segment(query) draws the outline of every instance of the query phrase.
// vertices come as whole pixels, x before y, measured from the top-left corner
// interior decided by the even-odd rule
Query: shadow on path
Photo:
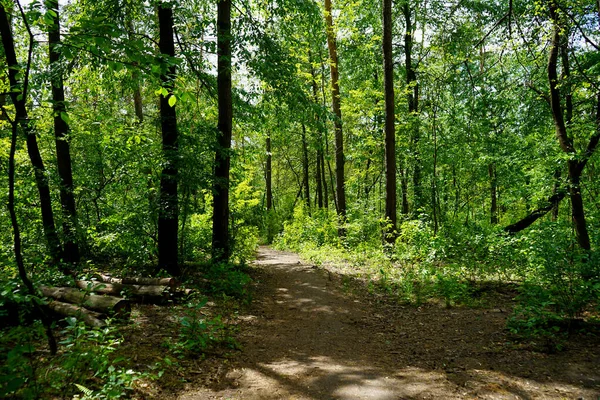
[[[550,355],[513,348],[507,345],[504,329],[507,314],[497,310],[456,308],[448,309],[432,306],[414,307],[374,303],[372,298],[348,295],[327,272],[302,264],[296,255],[263,247],[254,266],[254,277],[257,284],[255,299],[248,315],[241,316],[241,340],[244,350],[239,362],[215,388],[192,390],[180,394],[180,399],[471,399],[600,399],[600,349],[598,337],[580,338],[562,353]]]

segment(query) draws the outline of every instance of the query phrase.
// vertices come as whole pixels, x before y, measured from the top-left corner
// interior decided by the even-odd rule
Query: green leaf
[[[177,100],[176,96],[172,95],[171,95],[168,100],[168,102],[169,106],[174,107],[175,103],[176,105]]]
[[[68,124],[71,122],[69,117],[67,113],[65,112],[60,112],[60,116],[63,121]]]

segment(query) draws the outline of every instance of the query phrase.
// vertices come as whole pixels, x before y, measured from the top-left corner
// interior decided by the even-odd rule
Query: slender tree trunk
[[[498,224],[499,220],[498,219],[497,194],[497,185],[496,168],[494,163],[490,163],[488,166],[488,173],[490,180],[490,224],[494,225]]]
[[[40,200],[40,204],[43,228],[51,259],[57,264],[62,256],[61,244],[56,231],[46,170],[40,153],[34,128],[29,122],[26,106],[26,90],[27,82],[19,82],[17,78],[22,69],[17,61],[12,32],[6,10],[0,5],[0,30],[8,71],[9,82],[11,87],[10,96],[15,108],[15,120],[26,135],[27,150],[34,170],[35,178]]]
[[[338,233],[340,237],[344,237],[346,232],[344,226],[346,219],[345,173],[344,168],[345,160],[343,146],[343,135],[341,105],[340,99],[338,61],[337,47],[332,15],[332,7],[331,0],[325,0],[325,8],[326,30],[330,61],[331,86],[332,98],[332,107],[335,118],[334,124],[335,130],[335,149],[336,171],[337,212],[340,220],[339,223]]]
[[[37,293],[32,282],[29,278],[26,271],[21,249],[22,245],[19,226],[15,208],[15,157],[18,134],[18,129],[20,124],[18,108],[15,120],[11,121],[11,136],[8,165],[8,199],[7,206],[10,216],[13,233],[13,250],[18,271],[20,278],[32,299],[32,304],[36,312],[40,318],[44,326],[48,341],[49,348],[52,355],[55,355],[57,351],[57,343],[51,328],[52,322],[43,308],[35,299]],[[14,51],[14,44],[10,27],[10,23],[4,6],[0,5],[0,32],[5,50],[5,54],[9,68],[12,64],[16,68],[16,55]],[[9,79],[12,88],[16,78],[17,70],[9,69]],[[23,104],[23,112],[26,93],[26,87],[23,87],[21,92]],[[9,117],[3,111],[3,114],[8,121]],[[29,50],[29,57],[31,57],[32,46]],[[13,102],[18,99],[11,95]]]
[[[434,106],[433,113],[432,125],[434,149],[433,154],[433,166],[432,189],[432,213],[434,225],[434,235],[437,235],[439,227],[439,222],[438,207],[439,201],[437,191],[437,180],[438,148],[438,144],[436,119],[437,115],[435,107]]]
[[[139,73],[136,69],[132,73],[133,88],[133,92],[134,110],[139,122],[142,123],[144,119],[143,110],[143,102],[140,87],[140,80]],[[127,18],[128,36],[130,40],[133,40],[134,28],[133,19],[128,16]]]
[[[321,174],[322,174],[321,178],[323,189],[323,205],[325,209],[328,209],[329,205],[328,188],[326,177],[325,162],[324,153],[322,149],[320,154],[321,166]]]
[[[395,240],[397,225],[396,173],[395,124],[394,79],[392,44],[392,0],[383,0],[383,9],[382,13],[383,25],[383,41],[382,46],[383,50],[384,76],[385,118],[385,158],[386,192],[385,215],[389,222],[389,228],[385,233],[385,239],[392,244]]]
[[[401,165],[400,171],[401,179],[401,188],[402,204],[402,208],[401,213],[405,216],[409,214],[408,189],[408,181],[407,172],[405,166]]]
[[[214,197],[212,249],[212,254],[214,262],[227,261],[230,256],[229,233],[229,187],[230,153],[232,134],[232,117],[233,113],[232,106],[231,55],[231,0],[220,0],[217,6],[217,75],[218,97],[218,133],[216,153],[215,158]]]
[[[322,178],[322,172],[321,155],[319,150],[317,150],[316,155],[316,172],[315,176],[316,188],[316,197],[317,207],[322,210],[323,207],[323,190],[321,176]]]
[[[560,85],[569,80],[568,43],[568,33],[560,20],[555,0],[550,0],[550,15],[553,31],[552,35],[547,69],[550,86],[550,103],[555,126],[556,136],[563,151],[572,157],[568,160],[569,193],[571,198],[572,218],[579,246],[586,251],[591,249],[590,241],[586,222],[580,184],[580,176],[587,159],[579,161],[576,157],[576,153],[572,139],[568,134],[567,127],[572,115],[572,103],[570,90],[567,90],[566,103],[566,123],[561,102]],[[562,58],[563,68],[562,79],[558,80],[557,65],[559,54]]]
[[[316,168],[315,183],[316,181],[316,198],[317,206],[319,209],[324,207],[327,208],[327,204],[326,193],[324,198],[323,189],[327,190],[325,178],[323,148],[323,137],[320,125],[319,125],[317,136]],[[312,53],[309,49],[309,68],[311,76],[311,81],[313,100],[315,105],[319,103],[318,96],[317,78],[313,64]],[[318,113],[315,117],[318,122],[319,120],[319,116]]]
[[[302,160],[303,168],[303,182],[305,198],[307,209],[310,216],[310,199],[309,178],[310,180],[309,171],[308,146],[307,143],[305,123],[302,123],[302,144],[303,156]]]
[[[64,251],[64,261],[70,263],[78,263],[80,258],[79,247],[77,241],[77,219],[74,192],[74,188],[70,150],[69,126],[67,120],[62,72],[60,68],[60,53],[57,49],[61,46],[58,0],[46,0],[46,8],[55,12],[53,16],[53,24],[48,27],[49,49],[49,58],[50,62],[52,95],[54,118],[54,125],[58,173],[60,180],[60,196],[63,219]]]
[[[421,164],[419,148],[420,134],[418,114],[419,88],[412,59],[413,39],[413,26],[411,18],[411,9],[409,4],[409,0],[404,0],[402,11],[405,19],[405,27],[406,31],[404,36],[405,54],[406,81],[407,85],[407,96],[409,116],[411,123],[411,143],[413,159],[413,182],[414,200],[413,209],[416,213],[423,205],[423,191],[421,185]]]
[[[560,183],[561,173],[560,169],[556,169],[554,174],[554,178],[553,195],[557,194],[560,188]],[[559,212],[559,203],[556,203],[553,209],[552,210],[552,221],[556,222],[558,220]]]
[[[178,204],[178,134],[175,104],[170,102],[173,97],[173,93],[176,74],[175,65],[170,65],[165,74],[161,76],[162,85],[168,92],[167,96],[160,96],[160,107],[162,138],[162,148],[164,160],[164,166],[161,174],[158,228],[158,240],[159,268],[165,270],[172,275],[179,275],[181,271],[178,262],[178,219],[179,215]],[[172,8],[165,3],[161,3],[158,7],[159,31],[160,29],[159,47],[160,53],[165,57],[171,58],[175,56]]]
[[[266,183],[266,207],[268,211],[272,209],[272,162],[271,143],[271,139],[270,135],[267,135],[266,142],[266,154],[267,152],[266,165],[265,177]]]

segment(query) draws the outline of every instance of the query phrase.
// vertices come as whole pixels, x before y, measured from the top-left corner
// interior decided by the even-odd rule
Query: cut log
[[[99,280],[106,283],[119,284],[146,285],[167,286],[171,288],[176,288],[180,283],[174,278],[160,278],[138,277],[132,277],[116,278],[106,274],[98,274],[97,276]]]
[[[83,306],[87,309],[123,319],[128,319],[131,312],[131,306],[129,301],[123,298],[110,296],[102,296],[83,292],[76,288],[64,287],[54,287],[40,286],[40,290],[44,296],[65,302]]]
[[[170,298],[169,286],[147,285],[130,285],[114,283],[104,283],[104,282],[76,280],[76,286],[82,289],[97,293],[113,295],[119,296],[123,294],[130,299],[143,302],[164,302]]]
[[[77,306],[73,304],[63,302],[55,300],[48,303],[48,308],[54,312],[63,316],[74,317],[85,322],[88,325],[94,327],[101,327],[105,326],[105,322],[100,319],[100,314],[82,307]]]

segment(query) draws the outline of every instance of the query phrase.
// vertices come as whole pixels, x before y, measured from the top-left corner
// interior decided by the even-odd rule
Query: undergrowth
[[[514,297],[514,311],[507,323],[507,327],[518,340],[535,340],[545,343],[547,348],[559,350],[565,337],[579,325],[579,321],[596,321],[600,312],[600,285],[598,252],[579,252],[567,225],[559,222],[543,222],[519,235],[508,236],[497,226],[472,224],[442,225],[434,235],[432,224],[425,217],[400,223],[396,240],[392,245],[383,244],[382,228],[385,221],[374,227],[370,217],[357,213],[350,217],[352,223],[346,225],[346,237],[342,240],[337,235],[337,219],[334,212],[320,211],[309,215],[301,205],[295,211],[292,219],[284,223],[284,230],[275,240],[275,247],[297,251],[305,259],[316,265],[323,265],[343,275],[366,281],[368,290],[383,292],[403,303],[418,304],[432,300],[441,301],[448,307],[459,306],[481,306],[495,299],[486,297],[482,287],[518,286],[519,290]]]

